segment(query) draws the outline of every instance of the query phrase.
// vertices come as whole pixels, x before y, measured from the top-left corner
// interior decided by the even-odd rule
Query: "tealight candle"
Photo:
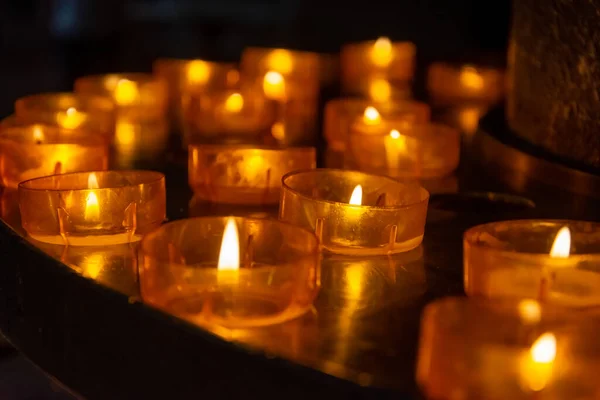
[[[128,74],[119,74],[97,75],[83,77],[76,79],[74,86],[76,93],[109,96],[113,99],[120,116],[126,113],[129,117],[162,118],[166,116],[168,91],[166,82],[149,74],[137,73],[130,73]]]
[[[183,319],[203,325],[236,328],[261,326],[279,323],[300,316],[310,309],[319,288],[319,266],[318,243],[314,234],[301,228],[274,220],[227,217],[207,217],[180,220],[166,224],[143,238],[140,248],[140,287],[143,301]]]
[[[356,171],[328,169],[317,169],[293,172],[284,176],[282,182],[282,197],[279,216],[281,220],[310,229],[316,233],[323,248],[333,253],[367,255],[374,255],[404,252],[415,248],[422,242],[429,195],[427,191],[416,184],[402,183],[389,177],[368,174]]]
[[[112,138],[114,133],[115,115],[115,107],[110,98],[102,96],[86,95],[71,93],[43,93],[20,98],[15,103],[15,116],[18,121],[29,123],[41,123],[58,126],[67,129],[83,129],[101,133]]]
[[[3,126],[0,130],[0,177],[2,186],[16,188],[20,182],[30,179],[49,175],[90,170],[102,170],[108,167],[109,144],[105,136],[91,134],[87,131],[62,129],[57,127],[39,124],[25,124],[20,126]]]
[[[141,161],[149,161],[156,162],[156,158],[163,154],[168,145],[169,133],[169,127],[166,119],[157,119],[129,118],[125,116],[119,118],[115,127],[114,150],[115,150],[112,164],[119,169],[131,168],[137,163]]]
[[[496,103],[504,96],[505,90],[505,79],[503,69],[482,66],[468,65],[455,65],[441,62],[432,64],[428,70],[427,84],[429,93],[435,103],[442,104],[458,104],[466,102],[482,102],[490,104]]]
[[[396,96],[403,96],[410,95],[409,87],[414,74],[414,68],[416,48],[412,42],[393,42],[388,38],[382,37],[377,40],[343,45],[341,52],[341,71],[342,87],[344,92],[364,96],[368,96],[377,101],[386,101],[393,97],[394,90]]]
[[[408,101],[390,102],[383,104],[376,104],[368,100],[348,97],[331,100],[326,104],[324,116],[324,135],[330,148],[337,151],[344,151],[350,130],[353,125],[357,128],[367,132],[374,129],[381,130],[380,126],[393,122],[400,124],[424,123],[430,121],[430,109],[427,104],[415,101]]]
[[[220,142],[229,142],[264,143],[266,139],[271,133],[271,128],[275,120],[275,111],[274,104],[264,97],[260,92],[245,90],[231,90],[206,93],[196,96],[190,95],[184,111],[185,117],[185,135],[187,143]]]
[[[148,171],[94,171],[51,176],[29,180],[19,184],[19,204],[21,213],[22,225],[32,239],[47,243],[80,246],[98,246],[118,244],[139,241],[144,234],[160,225],[164,221],[166,204],[164,174]]]
[[[600,305],[600,257],[598,253],[598,243],[600,243],[600,224],[580,221],[542,220],[518,220],[491,223],[473,227],[464,233],[464,276],[466,293],[471,296],[483,296],[491,298],[534,298],[546,302],[575,307],[590,307]]]
[[[347,164],[360,170],[398,177],[432,178],[446,176],[456,169],[459,161],[460,137],[458,130],[442,125],[436,124],[405,124],[399,125],[393,124],[379,124],[368,131],[352,128],[349,137],[349,153],[345,159]]]
[[[189,149],[189,166],[188,173],[190,185],[197,197],[217,203],[246,204],[259,204],[264,205],[275,204],[280,200],[281,177],[292,170],[316,168],[316,152],[314,148],[282,148],[260,147],[245,145],[191,145]]]
[[[271,71],[279,73],[285,78],[293,78],[299,80],[318,81],[320,74],[320,61],[318,53],[277,48],[269,48],[249,47],[244,50],[241,57],[241,70],[243,76],[262,76]]]
[[[600,320],[591,318],[586,313],[574,314],[560,308],[545,306],[533,300],[514,302],[497,301],[493,302],[469,300],[465,298],[448,298],[433,302],[425,308],[422,319],[417,367],[417,381],[425,397],[438,400],[471,399],[483,399],[496,400],[597,398],[600,393],[597,382],[597,370],[600,363],[600,348],[596,340]]]
[[[234,88],[237,84],[239,80],[239,73],[233,63],[215,62],[198,59],[174,59],[165,58],[156,60],[153,64],[153,72],[155,76],[167,82],[169,95],[169,105],[172,121],[177,123],[182,130],[183,128],[183,107],[186,102],[189,95],[196,95],[203,93]]]

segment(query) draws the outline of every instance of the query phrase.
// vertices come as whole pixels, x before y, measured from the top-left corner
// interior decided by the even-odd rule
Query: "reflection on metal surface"
[[[193,196],[188,205],[188,217],[215,216],[240,216],[256,218],[278,218],[278,204],[270,207],[251,205],[237,205],[209,202],[196,196]]]
[[[137,298],[139,296],[137,262],[137,244],[124,244],[99,247],[85,246],[67,246],[47,244],[41,242],[33,241],[32,243],[48,254],[62,262],[84,276],[129,296]]]
[[[525,149],[532,146],[516,140],[506,127],[503,119],[504,115],[501,110],[494,110],[485,117],[482,127],[477,133],[474,138],[473,146],[479,157],[484,163],[511,174],[505,174],[502,178],[516,190],[523,192],[528,190],[530,185],[536,181],[578,194],[588,195],[596,198],[600,198],[600,176],[581,170],[569,167],[565,164],[548,160],[531,153]],[[507,143],[506,141],[519,144],[520,148]]]

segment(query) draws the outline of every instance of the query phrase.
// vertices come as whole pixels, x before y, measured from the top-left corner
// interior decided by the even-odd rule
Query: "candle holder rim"
[[[331,204],[342,204],[347,206],[360,208],[362,210],[366,209],[379,210],[397,210],[410,208],[429,201],[430,193],[420,185],[415,186],[415,190],[419,190],[422,196],[420,200],[406,205],[381,206],[361,205],[353,205],[348,203],[323,199],[316,199],[306,195],[291,187],[286,182],[287,178],[305,173],[344,172],[350,172],[389,180],[395,183],[402,185],[406,183],[385,175],[373,174],[355,170],[332,168],[314,168],[312,169],[303,169],[290,172],[282,176],[282,190],[287,190],[305,199],[312,201],[316,201]]]
[[[17,125],[0,125],[0,140],[33,145],[37,146],[56,145],[80,145],[85,146],[90,145],[99,146],[108,145],[110,141],[107,135],[98,132],[80,128],[76,129],[68,129],[44,123],[17,122]],[[42,127],[44,138],[40,143],[36,143],[32,136],[19,131],[30,130],[35,127]]]
[[[189,144],[188,147],[190,149],[194,148],[200,150],[200,149],[215,150],[251,150],[272,151],[286,153],[312,153],[316,154],[316,148],[312,146],[286,146],[282,147],[260,144],[255,145],[242,143],[238,144],[207,144],[198,143],[194,144]]]
[[[522,261],[534,261],[538,264],[540,260],[549,261],[560,264],[561,260],[586,260],[591,257],[600,258],[600,252],[594,253],[572,253],[565,259],[550,256],[549,252],[545,253],[541,253],[523,252],[515,250],[506,250],[483,243],[477,240],[478,234],[488,227],[507,225],[519,225],[525,227],[534,223],[543,223],[557,225],[557,232],[560,227],[578,224],[587,224],[594,225],[600,232],[600,222],[587,221],[581,220],[557,219],[516,219],[514,220],[506,220],[491,222],[474,226],[466,230],[463,235],[463,244],[474,248],[485,249],[486,252],[501,256],[509,259],[516,258]]]
[[[236,216],[203,216],[201,217],[183,218],[163,224],[145,235],[140,242],[139,251],[141,256],[148,257],[161,262],[167,261],[170,266],[189,268],[189,264],[173,263],[169,256],[149,248],[147,243],[152,240],[154,236],[162,232],[171,227],[175,227],[179,225],[183,226],[190,223],[205,221],[216,221],[223,222],[223,229],[229,217],[235,219],[237,224],[239,220],[281,225],[301,233],[312,241],[311,246],[311,250],[301,258],[310,259],[319,255],[319,240],[314,232],[305,228],[288,222],[273,218],[263,218]]]
[[[96,171],[85,171],[45,176],[29,179],[19,183],[18,188],[19,191],[23,190],[45,192],[59,192],[64,191],[81,192],[93,190],[94,191],[98,191],[116,189],[127,187],[132,187],[155,184],[165,180],[165,175],[160,172],[148,170],[98,170]],[[139,183],[117,186],[113,185],[94,188],[73,188],[63,187],[59,189],[52,188],[29,187],[34,181],[39,182],[46,180],[52,181],[51,180],[67,178],[76,175],[89,175],[93,173],[97,176],[109,173],[131,174],[142,173],[146,175],[153,175],[154,177]]]
[[[236,64],[233,62],[218,61],[214,60],[210,60],[199,58],[188,58],[166,57],[162,57],[153,61],[153,69],[157,68],[161,64],[168,64],[173,65],[179,67],[185,67],[189,63],[198,61],[203,62],[215,67],[228,67],[235,68]]]
[[[379,125],[385,129],[375,132],[371,132],[367,133],[353,127],[349,130],[351,135],[362,137],[384,137],[389,136],[391,130],[398,130],[401,136],[407,136],[419,140],[433,139],[437,141],[443,139],[457,137],[460,135],[458,129],[452,127],[438,122],[422,122],[410,123],[407,125],[402,127],[398,126],[401,122],[395,121],[384,121]],[[430,143],[428,140],[426,143]]]
[[[77,112],[89,113],[92,109],[94,113],[99,111],[114,112],[115,106],[112,100],[108,96],[99,94],[68,92],[63,91],[61,92],[46,92],[28,95],[18,98],[15,102],[15,112],[18,114],[19,109],[24,110],[24,109],[29,110],[33,109],[46,111],[46,110],[50,111],[50,107],[39,107],[37,106],[31,107],[30,102],[37,100],[43,101],[51,99],[55,97],[67,97],[72,99],[75,101],[82,100],[86,102],[94,103],[97,105],[89,108],[84,106],[85,109],[78,109],[76,107]],[[56,111],[62,111],[62,108],[56,107]]]

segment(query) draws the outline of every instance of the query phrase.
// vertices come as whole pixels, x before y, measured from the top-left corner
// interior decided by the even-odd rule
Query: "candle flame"
[[[268,56],[267,61],[267,65],[269,69],[274,70],[286,75],[291,73],[293,67],[293,61],[289,51],[282,49],[276,49],[271,52]]]
[[[555,335],[551,333],[544,333],[535,341],[521,362],[521,375],[525,386],[531,390],[536,392],[545,388],[550,380],[552,375],[553,364],[556,356],[557,344]]]
[[[380,67],[384,67],[388,66],[391,62],[393,54],[392,51],[392,43],[389,38],[385,37],[381,37],[376,40],[373,46],[371,53],[371,58],[374,64]]]
[[[35,125],[33,128],[33,140],[38,143],[39,143],[45,140],[44,135],[42,129],[40,126]]]
[[[59,125],[60,125],[66,129],[75,129],[80,126],[83,122],[85,118],[83,114],[78,112],[76,108],[70,107],[63,113],[59,113],[57,117],[57,121]]]
[[[541,363],[545,364],[553,362],[556,356],[556,338],[554,334],[550,333],[544,333],[535,341],[530,350],[530,354],[533,361],[537,363]]]
[[[230,217],[227,221],[222,240],[218,262],[217,266],[218,270],[238,270],[240,266],[240,257],[239,238],[237,226],[234,218]]]
[[[365,109],[363,116],[363,119],[366,124],[373,125],[377,124],[381,122],[381,116],[377,109],[374,107],[370,106]]]
[[[460,75],[460,80],[462,84],[466,87],[471,89],[478,90],[482,89],[484,85],[484,81],[482,76],[477,70],[477,69],[471,66],[466,66],[462,68]]]
[[[393,130],[390,131],[390,137],[394,138],[392,139],[397,139],[401,136],[398,130],[393,129]]]
[[[116,102],[120,105],[124,106],[126,105],[130,105],[136,101],[139,95],[139,91],[136,83],[127,79],[119,79],[117,83],[113,94]]]
[[[362,205],[362,200],[363,192],[362,187],[361,185],[357,185],[354,189],[351,195],[349,202],[350,205]]]
[[[281,73],[274,71],[270,71],[265,74],[263,82],[263,90],[266,96],[271,99],[279,100],[283,100],[285,97],[285,82],[283,77]]]
[[[271,129],[271,133],[273,137],[277,140],[281,141],[281,140],[285,139],[285,127],[284,123],[280,122],[277,122],[272,125]]]
[[[244,101],[243,96],[239,93],[232,93],[226,100],[225,105],[225,109],[230,112],[234,113],[238,113],[239,112],[243,109],[244,105]]]
[[[518,309],[521,319],[526,323],[530,324],[534,324],[538,323],[541,319],[541,308],[539,302],[529,299],[525,299],[520,301],[518,305]]]
[[[187,79],[189,83],[196,84],[205,84],[208,80],[210,76],[210,66],[205,62],[201,60],[193,60],[188,64],[187,71]]]
[[[87,182],[88,189],[95,189],[99,188],[97,177],[95,173],[93,172],[88,175],[88,184]]]
[[[369,95],[374,101],[379,102],[384,102],[390,100],[391,96],[391,91],[392,91],[390,83],[385,79],[376,79],[370,82],[369,89]]]
[[[555,239],[550,252],[550,256],[554,258],[568,258],[570,254],[571,236],[569,228],[565,226],[560,229]]]

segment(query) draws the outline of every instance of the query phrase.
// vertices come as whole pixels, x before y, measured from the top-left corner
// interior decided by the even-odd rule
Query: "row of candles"
[[[248,49],[242,58],[241,73],[232,65],[196,60],[160,60],[155,63],[155,75],[135,74],[87,77],[76,80],[75,93],[34,95],[16,101],[15,115],[2,121],[0,132],[0,175],[4,186],[18,187],[22,225],[33,240],[57,245],[102,246],[140,241],[140,286],[144,301],[190,321],[236,329],[284,322],[309,310],[320,288],[320,250],[356,256],[389,255],[418,248],[423,238],[429,193],[414,179],[446,176],[458,166],[460,139],[457,130],[430,122],[429,105],[408,99],[414,68],[415,45],[383,39],[344,47],[341,54],[342,89],[363,97],[335,99],[326,104],[323,129],[329,148],[341,154],[345,169],[316,169],[316,153],[313,147],[288,147],[312,144],[319,86],[335,76],[335,61],[315,54],[278,49]],[[579,364],[589,366],[590,354],[585,353],[588,337],[582,336],[580,348],[563,328],[587,326],[574,313],[559,307],[590,307],[600,305],[598,273],[593,252],[598,226],[584,222],[510,221],[474,227],[465,234],[465,288],[468,296],[495,299],[516,298],[517,302],[447,299],[430,304],[424,314],[417,380],[430,398],[525,398],[543,393],[550,398],[562,397],[566,390],[580,390],[584,397],[598,393]],[[163,224],[167,199],[163,174],[147,171],[107,171],[109,154],[130,145],[129,149],[166,140],[168,114],[182,130],[188,147],[188,178],[196,197],[211,202],[268,206],[279,204],[279,220],[225,217],[192,218]],[[455,69],[439,63],[430,69],[429,86],[438,101],[474,99],[492,102],[502,96],[502,72],[466,67]],[[515,336],[508,338],[495,329],[506,324],[515,327]]]

